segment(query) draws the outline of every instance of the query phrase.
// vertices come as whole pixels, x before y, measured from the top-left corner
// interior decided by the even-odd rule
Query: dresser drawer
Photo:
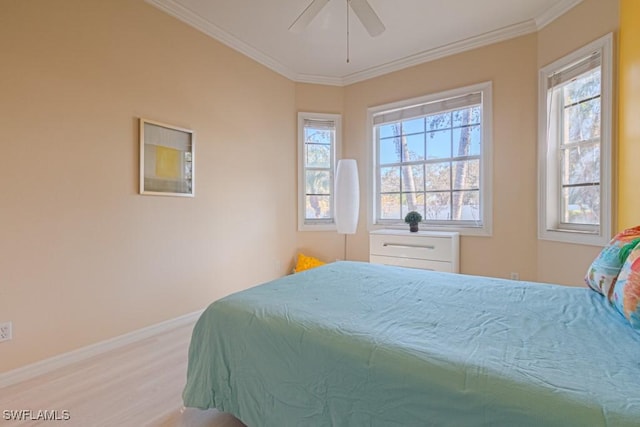
[[[394,257],[410,258],[439,261],[445,261],[450,262],[452,257],[452,243],[451,238],[445,237],[421,236],[377,235],[372,233],[370,240],[370,254]]]
[[[412,233],[407,230],[397,230],[385,229],[370,232],[370,263],[376,263],[424,269],[457,273],[459,272],[459,234],[455,232],[439,232],[423,231]]]

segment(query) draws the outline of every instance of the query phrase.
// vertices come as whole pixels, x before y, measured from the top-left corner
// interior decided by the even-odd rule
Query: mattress
[[[214,302],[204,312],[195,326],[189,352],[188,376],[183,396],[185,407],[213,408],[233,414],[250,427],[267,426],[634,426],[640,425],[640,337],[600,296],[589,289],[419,270],[354,262],[337,262],[248,289]]]

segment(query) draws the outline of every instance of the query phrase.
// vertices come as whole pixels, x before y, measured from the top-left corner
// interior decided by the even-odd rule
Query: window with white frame
[[[298,116],[298,225],[299,231],[312,230],[336,230],[334,219],[334,180],[337,155],[340,151],[341,127],[341,116],[333,114],[307,113],[301,112]]]
[[[610,238],[611,226],[611,143],[612,83],[611,77],[612,51],[612,37],[608,35],[573,53],[541,69],[539,79],[540,92],[539,131],[539,238],[544,239],[587,244],[606,244]]]
[[[476,85],[387,105],[376,107],[368,110],[373,142],[372,159],[374,176],[372,193],[374,201],[371,205],[373,225],[387,227],[404,226],[404,216],[411,211],[417,211],[423,216],[423,224],[430,228],[460,231],[464,234],[478,234],[487,235],[491,233],[491,82]]]

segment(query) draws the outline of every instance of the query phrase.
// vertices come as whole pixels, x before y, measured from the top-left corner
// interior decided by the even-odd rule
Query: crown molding
[[[296,82],[298,75],[283,64],[244,42],[212,23],[204,19],[194,12],[172,0],[144,0],[148,3],[211,37],[225,45],[239,52],[281,75]]]
[[[341,77],[335,77],[298,73],[259,50],[249,45],[212,23],[204,19],[194,12],[172,0],[144,0],[148,3],[215,39],[225,45],[239,52],[294,82],[338,86],[345,86],[441,58],[535,32],[543,28],[583,1],[581,0],[563,0],[553,6],[534,19],[493,31],[477,36],[425,51],[358,72]]]
[[[562,0],[551,7],[534,19],[538,30],[543,28],[568,11],[582,2],[582,0]]]
[[[359,72],[348,75],[343,78],[343,84],[348,85],[424,63],[459,53],[531,33],[537,30],[534,20],[530,20],[522,23],[506,27],[501,29],[432,49],[375,67]]]
[[[298,74],[294,82],[301,83],[318,84],[336,86],[345,86],[344,78],[338,77],[333,77],[316,75],[306,74]]]

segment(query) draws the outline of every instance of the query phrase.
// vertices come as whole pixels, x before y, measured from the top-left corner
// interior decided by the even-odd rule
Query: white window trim
[[[542,68],[539,73],[538,150],[538,239],[578,244],[603,246],[607,244],[611,238],[612,222],[612,156],[613,66],[612,62],[613,42],[612,33],[603,37]],[[558,220],[553,201],[549,201],[548,173],[549,167],[547,144],[547,127],[548,113],[547,109],[548,77],[555,72],[564,68],[588,56],[595,51],[601,51],[601,133],[600,142],[601,164],[600,182],[601,194],[600,202],[601,206],[600,225],[595,232],[555,228],[549,224]]]
[[[304,147],[305,142],[304,137],[304,123],[305,119],[312,120],[318,120],[333,121],[335,124],[335,141],[332,156],[332,180],[335,179],[335,174],[337,162],[341,155],[342,143],[342,118],[340,114],[327,114],[321,113],[299,112],[298,115],[298,231],[335,231],[337,230],[334,218],[311,223],[305,220],[305,204]],[[332,205],[335,208],[334,199],[334,191],[332,187],[331,191]]]
[[[383,105],[368,108],[367,128],[369,144],[367,144],[368,153],[367,172],[368,179],[367,184],[367,225],[369,231],[381,229],[406,229],[408,225],[403,222],[395,224],[376,224],[377,194],[376,181],[377,168],[376,159],[376,144],[373,120],[374,115],[386,111],[405,108],[415,105],[461,96],[473,92],[482,92],[483,101],[481,163],[480,173],[482,217],[482,226],[458,226],[454,223],[445,225],[420,224],[420,228],[425,230],[446,231],[458,232],[462,235],[477,236],[492,236],[492,179],[493,171],[492,160],[493,156],[492,145],[492,117],[493,113],[492,104],[492,82],[489,81],[473,85]]]

